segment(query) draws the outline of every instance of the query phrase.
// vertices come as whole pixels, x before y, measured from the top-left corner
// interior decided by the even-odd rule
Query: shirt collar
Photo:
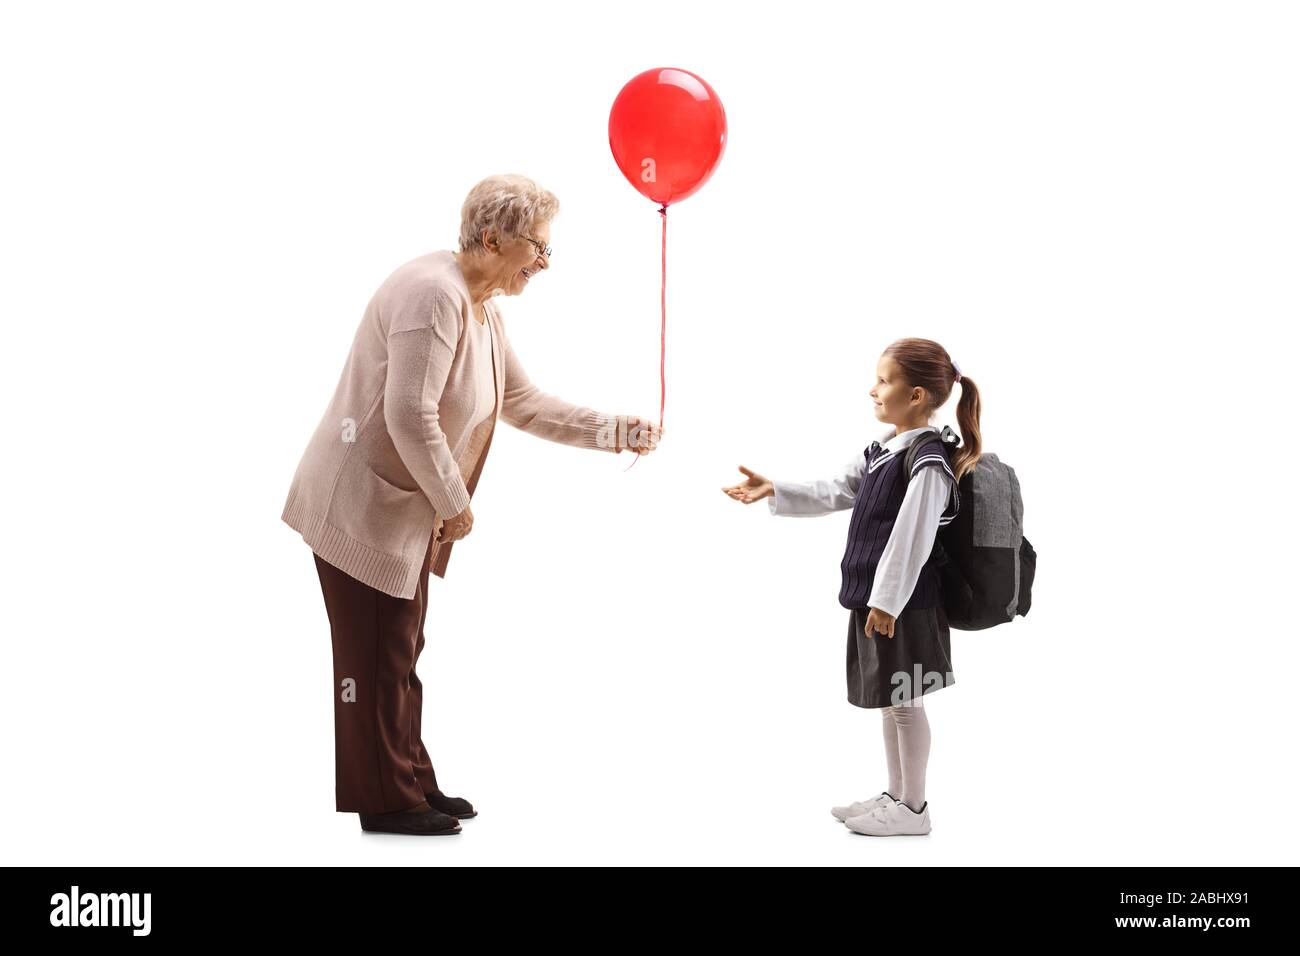
[[[924,426],[911,429],[895,435],[895,429],[891,428],[882,435],[878,443],[885,452],[896,452],[906,447],[917,437],[925,431],[939,431],[935,426]]]

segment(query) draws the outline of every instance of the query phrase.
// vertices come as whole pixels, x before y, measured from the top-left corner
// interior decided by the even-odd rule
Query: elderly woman
[[[643,454],[657,447],[659,427],[635,417],[606,415],[542,392],[529,380],[506,335],[496,295],[519,295],[550,263],[550,222],[559,209],[556,197],[523,176],[494,176],[474,186],[463,205],[458,252],[435,251],[399,266],[378,288],[365,311],[334,395],[297,469],[281,516],[312,548],[331,628],[333,651],[337,811],[359,813],[362,829],[415,834],[459,833],[459,820],[476,814],[468,800],[442,794],[421,735],[422,686],[415,668],[425,640],[429,572],[444,577],[453,544],[473,529],[471,502],[499,418],[533,435],[582,448]]]

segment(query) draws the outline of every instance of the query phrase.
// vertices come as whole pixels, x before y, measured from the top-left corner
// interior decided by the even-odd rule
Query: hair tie
[[[960,368],[954,360],[952,364],[955,376],[955,383],[959,383],[962,377]]]

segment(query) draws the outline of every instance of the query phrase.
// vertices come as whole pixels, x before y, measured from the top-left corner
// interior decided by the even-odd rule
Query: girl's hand
[[[741,473],[747,476],[747,480],[738,484],[728,487],[724,486],[722,490],[730,497],[746,504],[751,504],[775,494],[772,482],[742,465],[738,466]]]
[[[874,607],[869,609],[868,617],[864,627],[866,637],[873,638],[872,629],[892,639],[894,635],[894,626],[896,618]]]

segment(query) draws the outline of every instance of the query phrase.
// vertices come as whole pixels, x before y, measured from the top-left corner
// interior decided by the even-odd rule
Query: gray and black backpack
[[[1022,530],[1023,506],[1019,483],[1014,470],[991,453],[983,452],[975,468],[963,476],[958,485],[959,504],[957,516],[939,528],[935,548],[941,551],[939,568],[943,605],[951,627],[963,630],[979,630],[1005,623],[1029,611],[1037,554]],[[942,440],[950,462],[961,438],[946,424],[941,431],[924,433],[910,444],[904,462],[904,475],[910,477],[913,463],[922,447]]]

